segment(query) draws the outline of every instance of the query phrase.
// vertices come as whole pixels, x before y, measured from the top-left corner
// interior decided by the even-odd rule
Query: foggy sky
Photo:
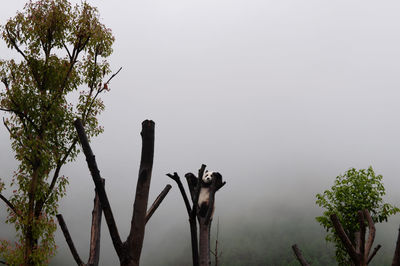
[[[400,205],[400,196],[396,194],[400,185],[400,128],[399,123],[400,101],[400,3],[396,1],[331,1],[261,0],[257,1],[233,0],[107,1],[88,1],[98,7],[104,24],[112,29],[115,36],[114,53],[109,59],[113,70],[124,67],[110,85],[111,91],[103,96],[106,108],[100,120],[106,131],[91,142],[102,175],[106,180],[106,188],[123,240],[128,233],[140,156],[141,139],[139,135],[143,119],[153,119],[156,124],[155,157],[150,202],[168,182],[174,187],[148,225],[144,253],[149,252],[156,241],[155,232],[162,235],[178,221],[183,224],[182,233],[189,234],[184,207],[177,187],[164,175],[169,172],[195,172],[203,162],[212,170],[220,171],[228,183],[217,195],[216,215],[221,216],[221,223],[240,216],[238,208],[259,206],[308,206],[315,209],[315,195],[330,187],[335,177],[351,167],[366,168],[371,164],[382,176],[391,203]],[[94,186],[83,157],[79,156],[77,161],[62,168],[70,183],[66,196],[59,204],[82,258],[86,261],[89,242],[90,220]],[[0,127],[0,175],[7,181],[16,167],[6,129]],[[108,265],[117,261],[103,218],[102,250],[101,265]],[[22,8],[25,1],[5,1],[0,10],[0,25]],[[62,235],[58,230],[57,241],[60,256],[65,256],[65,265],[71,265],[73,261]],[[5,205],[0,203],[1,236],[12,236],[12,227],[4,225]],[[1,40],[0,58],[19,57],[14,51],[9,51]]]

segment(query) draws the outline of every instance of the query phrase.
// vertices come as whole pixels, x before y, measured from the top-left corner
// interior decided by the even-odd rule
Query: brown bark
[[[154,154],[154,122],[150,120],[145,120],[142,124],[142,130],[141,134],[142,138],[142,147],[141,160],[139,170],[139,175],[136,190],[130,233],[127,239],[127,244],[129,248],[130,256],[133,260],[131,265],[139,265],[140,258],[143,242],[145,231],[146,217],[148,201],[148,198],[150,186]]]
[[[368,237],[366,244],[365,251],[365,260],[367,260],[367,264],[373,257],[373,255],[374,253],[371,254],[370,258],[368,258],[368,254],[370,253],[375,237],[376,230],[371,216],[368,210],[364,210],[364,217],[366,218],[368,225],[369,230]],[[379,248],[375,251],[374,249],[375,255]]]
[[[90,266],[96,266],[99,264],[100,248],[101,228],[102,212],[100,200],[96,189],[95,191],[94,206],[92,212],[92,222],[91,229],[90,246],[89,257],[87,265]],[[103,186],[104,188],[105,179],[102,179]]]
[[[96,266],[99,264],[100,246],[101,226],[102,212],[101,205],[97,191],[95,190],[94,206],[92,212],[92,219],[91,230],[90,245],[89,258],[87,263],[85,265],[81,260],[72,240],[67,226],[61,214],[56,215],[65,238],[68,245],[75,261],[79,266]],[[104,186],[105,179],[102,179],[103,185]]]
[[[211,223],[200,222],[199,225],[199,259],[200,257],[199,264],[201,266],[209,266],[211,265],[210,254],[210,240],[209,235],[210,237],[210,231]]]
[[[378,244],[374,249],[370,256],[369,257],[367,261],[367,264],[371,263],[370,262],[376,254],[381,247],[382,246]]]
[[[39,176],[38,169],[37,167],[34,167],[31,181],[30,182],[30,188],[28,194],[28,220],[24,232],[25,230],[25,235],[24,256],[25,264],[31,266],[29,265],[33,265],[31,255],[36,242],[37,242],[37,239],[35,239],[33,234],[34,216],[35,195],[36,193]]]
[[[68,228],[61,214],[57,214],[56,216],[67,243],[74,259],[77,264],[77,265],[82,266],[84,265],[76,249],[72,239],[69,232]]]
[[[400,228],[399,226],[398,232],[398,236],[397,238],[395,251],[394,256],[392,262],[392,266],[400,266]]]
[[[310,265],[305,259],[302,254],[302,253],[298,247],[297,244],[294,244],[292,247],[293,250],[296,256],[296,257],[302,266],[310,266]]]
[[[167,176],[174,180],[177,184],[183,198],[188,215],[190,228],[191,238],[192,256],[192,260],[193,266],[198,266],[199,264],[198,238],[197,237],[197,226],[196,217],[191,215],[192,213],[192,209],[190,206],[190,204],[184,188],[180,179],[179,175],[175,172],[174,174],[167,174]],[[192,201],[193,203],[194,198],[195,182],[197,185],[197,178],[192,174],[190,173],[185,175],[188,185]]]
[[[181,193],[188,213],[190,226],[192,249],[192,260],[194,266],[202,266],[211,264],[210,255],[210,231],[213,211],[214,209],[215,192],[219,190],[226,183],[222,181],[222,176],[219,175],[219,178],[214,178],[210,186],[210,198],[207,211],[203,217],[198,214],[198,201],[201,185],[201,178],[203,177],[206,166],[203,164],[198,172],[198,177],[191,173],[187,173],[185,176],[187,181],[192,201],[192,207],[191,207],[185,191],[179,177],[176,172],[173,174],[166,174],[177,183]],[[200,231],[199,234],[199,242],[197,236],[197,226],[196,217],[199,224]]]
[[[359,226],[360,224],[360,231],[355,234],[356,236],[355,243],[356,241],[356,247],[352,244],[349,238],[345,232],[336,214],[332,214],[330,217],[336,232],[341,240],[347,251],[354,265],[359,266],[364,266],[368,265],[377,252],[381,246],[379,245],[375,248],[373,252],[369,255],[374,239],[375,235],[375,227],[372,219],[367,209],[358,212]],[[365,242],[365,232],[366,234],[365,225],[365,218],[368,222],[369,232],[367,242]]]
[[[121,265],[128,266],[138,266],[140,261],[140,256],[142,248],[145,230],[146,221],[150,218],[151,214],[147,216],[148,197],[150,185],[154,153],[154,122],[150,120],[145,120],[142,124],[142,147],[141,160],[139,170],[139,175],[137,184],[130,232],[126,241],[122,243],[120,238],[106,193],[104,189],[100,184],[100,173],[97,166],[96,161],[87,139],[84,129],[80,120],[75,120],[75,125],[92,177],[98,191],[100,201],[113,243],[115,249],[119,258]],[[160,198],[156,200],[154,208],[149,210],[151,212],[156,209],[169,190],[167,186]]]
[[[330,217],[336,232],[341,240],[353,262],[357,265],[359,265],[360,261],[359,255],[356,251],[350,240],[344,230],[336,214],[332,214]]]
[[[1,194],[0,195],[0,200],[1,198],[14,213],[16,215],[20,217],[20,216],[17,211],[14,205],[9,201],[8,200],[8,199]]]
[[[101,181],[100,171],[99,170],[96,162],[95,157],[88,142],[88,140],[80,119],[77,119],[74,123],[83,151],[85,155],[88,166],[97,190],[106,221],[113,244],[119,258],[121,258],[122,254],[122,244],[112,211],[107,195]]]
[[[150,219],[159,206],[166,196],[171,188],[171,185],[168,184],[164,189],[158,196],[149,209],[146,214],[146,224]]]

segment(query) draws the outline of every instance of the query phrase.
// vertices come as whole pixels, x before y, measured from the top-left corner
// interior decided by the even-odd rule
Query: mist
[[[299,233],[305,246],[307,237],[302,231],[315,230],[324,244],[324,232],[313,218],[323,212],[315,204],[315,195],[331,187],[335,177],[351,167],[366,168],[371,165],[377,173],[382,174],[388,202],[400,207],[400,196],[396,192],[400,185],[400,129],[399,120],[400,78],[400,3],[396,1],[335,1],[255,0],[151,1],[87,1],[98,8],[103,22],[115,34],[114,54],[108,59],[114,71],[123,68],[110,84],[111,91],[103,96],[106,109],[99,119],[106,131],[92,140],[91,145],[99,166],[122,240],[128,235],[138,173],[141,145],[140,133],[142,120],[151,119],[156,123],[155,153],[150,203],[168,182],[174,186],[147,226],[142,256],[143,265],[156,265],[153,258],[160,249],[165,260],[173,261],[179,257],[190,257],[190,232],[184,205],[176,185],[164,174],[177,172],[182,176],[188,172],[196,172],[203,162],[209,170],[219,171],[227,183],[217,194],[213,228],[219,218],[221,243],[237,228],[251,229],[251,224],[264,222],[265,228],[294,219],[293,230]],[[70,178],[66,196],[61,200],[59,212],[63,214],[75,244],[84,262],[88,257],[91,216],[94,194],[94,186],[84,156],[79,155],[76,161],[63,167],[62,173]],[[17,166],[6,129],[0,127],[0,177],[8,184]],[[388,224],[377,227],[377,235],[387,244],[383,252],[393,253],[400,216],[396,214]],[[100,265],[118,265],[118,260],[103,218]],[[56,239],[59,250],[51,265],[75,265],[61,231],[57,229]],[[0,25],[22,10],[25,0],[5,2],[0,10]],[[12,239],[14,228],[6,224],[6,205],[0,203],[0,237]],[[0,58],[19,58],[0,41]],[[13,189],[7,189],[3,194],[8,197]]]

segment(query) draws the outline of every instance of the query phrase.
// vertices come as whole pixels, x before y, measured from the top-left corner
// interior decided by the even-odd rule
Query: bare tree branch
[[[100,171],[99,170],[96,162],[95,157],[88,142],[87,136],[79,118],[74,123],[76,130],[77,130],[79,139],[86,158],[87,163],[97,190],[105,217],[107,223],[114,247],[119,257],[122,255],[122,244],[112,211],[110,204],[108,200],[107,195],[101,181]]]
[[[147,223],[159,206],[166,196],[170,190],[171,189],[171,185],[168,184],[158,196],[155,200],[154,202],[147,212],[146,217],[146,223]]]
[[[196,176],[195,175],[191,173],[186,173],[185,176],[189,190],[192,202],[196,201],[195,200],[195,189],[197,185],[198,180]]]
[[[374,249],[370,256],[369,257],[367,261],[367,264],[369,264],[369,263],[373,258],[381,247],[381,245],[377,245]],[[398,263],[397,265],[399,265]]]
[[[99,264],[100,250],[101,227],[102,213],[102,209],[100,199],[96,189],[95,188],[94,208],[93,206],[92,215],[91,233],[90,242],[90,248],[89,257],[87,265],[90,266],[96,266]],[[101,180],[104,188],[105,181],[106,180],[102,178]]]
[[[67,243],[69,247],[74,259],[79,266],[83,266],[84,264],[80,258],[80,257],[75,247],[73,242],[66,224],[61,214],[57,214],[56,216],[58,220],[59,224],[61,228]]]
[[[191,210],[190,204],[186,193],[184,189],[183,185],[178,174],[175,171],[174,174],[167,174],[167,176],[174,180],[177,184],[183,198],[185,205],[187,211],[189,216],[190,216]]]
[[[0,195],[0,199],[2,199],[13,212],[19,217],[21,217],[20,213],[19,215],[14,205],[9,201],[1,194]]]
[[[104,83],[108,85],[111,80],[117,75],[118,75],[118,74],[122,69],[122,67],[120,67],[118,71],[111,76],[107,81],[107,82]]]
[[[293,250],[296,256],[296,257],[302,266],[310,266],[310,265],[305,259],[302,254],[301,250],[298,248],[297,244],[294,244],[292,247]]]

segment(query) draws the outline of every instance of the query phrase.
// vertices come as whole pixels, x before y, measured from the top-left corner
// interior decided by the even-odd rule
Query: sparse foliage
[[[68,179],[60,174],[61,167],[76,158],[78,151],[76,145],[78,140],[74,128],[73,121],[78,118],[82,119],[89,138],[97,135],[104,130],[98,123],[97,116],[105,108],[99,96],[101,92],[108,91],[108,81],[103,84],[103,78],[111,72],[108,62],[104,59],[112,53],[112,45],[114,38],[110,30],[100,23],[97,9],[84,2],[73,7],[67,0],[43,0],[28,2],[25,6],[23,12],[19,12],[2,27],[2,38],[9,48],[17,52],[19,60],[0,60],[0,75],[4,88],[0,90],[0,110],[7,114],[3,122],[9,133],[16,160],[20,162],[9,186],[13,188],[13,193],[9,201],[2,197],[7,204],[9,215],[7,222],[15,225],[18,241],[15,246],[5,241],[1,241],[0,254],[9,264],[44,265],[54,255],[55,249],[53,234],[56,229],[54,217],[57,212],[59,198],[65,195]],[[81,89],[80,95],[75,105],[71,101],[71,94]],[[5,184],[0,182],[0,193]]]
[[[360,229],[358,218],[355,214],[360,210],[368,209],[374,223],[378,223],[387,221],[388,217],[400,211],[400,209],[390,204],[384,202],[382,197],[386,194],[382,181],[382,175],[376,175],[372,167],[367,169],[363,169],[357,170],[353,168],[338,176],[330,190],[326,190],[323,194],[316,194],[317,199],[316,203],[325,210],[322,216],[316,217],[316,220],[326,229],[328,233],[326,237],[327,241],[334,243],[336,250],[336,258],[339,265],[349,265],[350,259],[344,247],[333,226],[330,216],[335,213],[353,245],[355,245],[355,235]]]

